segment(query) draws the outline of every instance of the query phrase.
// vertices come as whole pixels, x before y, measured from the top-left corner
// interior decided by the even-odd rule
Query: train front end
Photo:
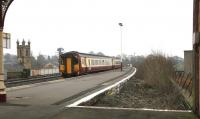
[[[78,53],[73,52],[70,52],[63,54],[59,57],[61,57],[60,65],[59,66],[59,70],[63,77],[67,77],[79,75],[80,70],[79,65],[79,61],[80,63],[79,58],[80,60]]]

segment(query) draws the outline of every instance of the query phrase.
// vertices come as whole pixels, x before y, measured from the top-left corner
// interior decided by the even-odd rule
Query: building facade
[[[188,73],[192,73],[193,69],[193,51],[191,50],[186,50],[188,51],[184,51],[184,72],[188,74]]]

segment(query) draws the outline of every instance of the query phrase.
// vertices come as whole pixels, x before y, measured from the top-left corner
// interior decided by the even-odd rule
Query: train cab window
[[[75,59],[74,62],[76,64],[78,64],[78,59]]]
[[[74,59],[74,64],[78,64],[78,58],[76,56]]]

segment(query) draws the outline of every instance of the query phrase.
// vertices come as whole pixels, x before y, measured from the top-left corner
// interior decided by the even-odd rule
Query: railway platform
[[[5,119],[42,119],[46,118],[47,119],[55,117],[53,116],[57,114],[58,114],[64,110],[66,105],[70,104],[75,101],[100,89],[107,86],[112,84],[120,80],[125,76],[130,74],[132,70],[129,67],[122,72],[119,70],[115,70],[91,74],[59,80],[28,85],[17,87],[8,88],[7,91],[7,103],[3,104],[0,104],[0,118]]]
[[[124,78],[133,73],[134,69],[127,68],[122,72],[118,70],[113,71],[109,71],[80,76],[81,77],[76,77],[53,81],[40,83],[17,87],[9,88],[7,92],[8,96],[8,102],[5,104],[0,104],[0,119],[95,119],[155,119],[197,119],[192,112],[170,111],[150,110],[128,109],[117,108],[81,106],[69,107],[66,106],[69,105],[85,97],[101,90],[120,81]]]

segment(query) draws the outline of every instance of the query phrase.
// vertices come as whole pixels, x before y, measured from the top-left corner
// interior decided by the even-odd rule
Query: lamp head
[[[123,26],[123,24],[121,23],[119,23],[119,26]]]

